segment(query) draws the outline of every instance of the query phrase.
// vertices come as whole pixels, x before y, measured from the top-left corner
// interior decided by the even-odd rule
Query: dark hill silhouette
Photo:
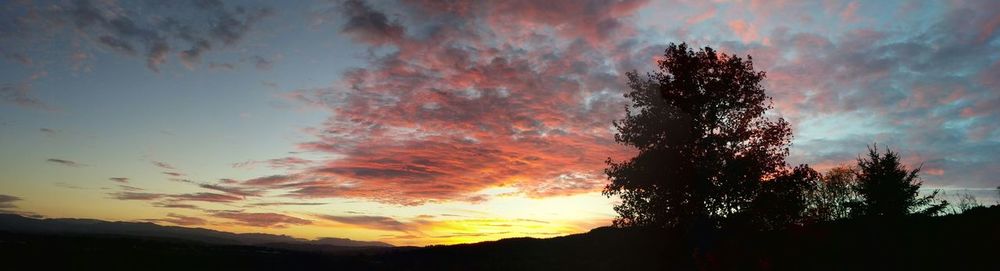
[[[973,208],[961,214],[936,217],[914,216],[896,220],[869,218],[848,219],[771,231],[726,231],[710,230],[686,232],[647,228],[599,228],[586,233],[546,239],[518,238],[472,244],[442,246],[381,248],[372,250],[331,251],[301,243],[290,243],[285,247],[264,244],[256,245],[213,243],[166,237],[141,237],[137,235],[119,235],[106,231],[80,231],[70,234],[36,229],[57,227],[45,225],[72,222],[82,224],[102,224],[91,220],[37,220],[4,216],[3,221],[17,220],[37,230],[11,231],[10,223],[4,223],[0,232],[0,254],[7,266],[24,266],[10,270],[29,269],[81,269],[202,270],[209,269],[232,270],[942,270],[1000,270],[1000,263],[995,256],[1000,237],[1000,206]],[[161,227],[169,231],[179,227]]]
[[[307,240],[284,235],[278,235],[259,233],[232,233],[206,229],[159,225],[147,222],[113,222],[89,219],[54,218],[50,219],[35,219],[12,214],[0,214],[0,231],[41,234],[99,234],[159,238],[166,238],[197,241],[210,244],[225,245],[315,245],[345,247],[391,247],[392,245],[382,242],[358,241],[340,238],[323,238],[316,240]]]

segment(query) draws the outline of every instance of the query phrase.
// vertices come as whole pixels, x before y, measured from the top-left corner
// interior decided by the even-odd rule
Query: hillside
[[[0,252],[5,262],[30,269],[124,269],[165,270],[202,269],[255,270],[639,270],[1000,270],[1000,262],[996,258],[996,246],[1000,240],[1000,206],[974,209],[960,215],[924,218],[912,218],[902,221],[851,220],[771,232],[703,232],[691,234],[659,230],[598,228],[587,233],[546,239],[518,238],[482,243],[444,246],[342,250],[338,251],[310,250],[302,245],[286,247],[259,245],[208,243],[186,239],[84,232],[62,233],[48,231],[14,232],[6,228],[0,236]],[[53,221],[39,220],[43,224]]]

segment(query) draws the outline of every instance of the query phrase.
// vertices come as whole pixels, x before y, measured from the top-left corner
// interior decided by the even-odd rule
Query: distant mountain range
[[[342,238],[322,238],[315,240],[308,240],[289,236],[259,233],[233,233],[200,228],[193,228],[173,226],[164,226],[146,222],[113,222],[91,219],[76,219],[62,218],[36,219],[13,214],[0,214],[0,231],[15,233],[58,234],[81,234],[114,235],[154,238],[164,238],[194,241],[217,245],[241,245],[264,246],[286,248],[307,248],[311,250],[340,250],[360,248],[380,248],[393,247],[388,243],[373,241],[359,241]]]
[[[1000,270],[996,255],[1000,237],[1000,206],[972,208],[962,213],[935,217],[915,216],[896,219],[867,218],[851,219],[771,231],[740,230],[722,231],[708,229],[598,228],[585,233],[542,239],[522,237],[470,244],[417,247],[390,247],[385,243],[332,239],[313,241],[268,234],[236,234],[204,229],[162,226],[149,223],[115,222],[81,219],[35,219],[12,215],[0,215],[0,262],[5,270],[367,270],[718,270]]]

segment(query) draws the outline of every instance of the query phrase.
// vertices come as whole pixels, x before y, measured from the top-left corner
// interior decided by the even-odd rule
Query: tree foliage
[[[658,65],[658,70],[642,76],[635,72],[627,73],[629,91],[625,95],[633,104],[626,109],[625,118],[613,123],[618,132],[615,136],[617,142],[636,148],[639,155],[624,161],[609,161],[606,173],[611,181],[603,190],[606,195],[619,197],[622,203],[614,208],[620,216],[614,223],[619,226],[642,225],[669,227],[694,223],[717,225],[725,218],[748,209],[756,196],[762,180],[774,178],[782,173],[791,138],[789,124],[781,118],[770,119],[764,114],[773,107],[761,84],[766,74],[754,70],[751,59],[719,53],[708,47],[694,51],[682,43],[669,45]]]
[[[935,203],[936,191],[932,195],[919,196],[918,191],[922,183],[919,179],[920,168],[909,170],[900,163],[898,154],[890,150],[880,153],[876,145],[868,148],[867,157],[858,157],[857,183],[856,190],[861,199],[854,214],[863,216],[899,217],[914,213],[929,214],[935,214],[943,210],[948,202]]]
[[[813,193],[821,181],[822,175],[806,165],[799,165],[789,172],[780,175],[776,178],[763,182],[750,210],[744,214],[752,227],[760,229],[779,229],[789,225],[802,225],[813,220],[809,211]]]
[[[851,207],[857,204],[859,197],[856,191],[857,182],[855,178],[856,172],[854,168],[846,166],[839,166],[828,170],[821,178],[821,181],[817,183],[816,189],[811,194],[809,206],[809,216],[817,221],[830,221],[847,218],[851,215]]]

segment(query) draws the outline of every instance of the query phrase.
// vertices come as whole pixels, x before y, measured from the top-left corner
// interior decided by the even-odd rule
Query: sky
[[[240,232],[264,232],[305,238],[336,237],[387,242],[396,245],[454,244],[520,236],[547,237],[583,232],[611,223],[615,200],[602,195],[605,161],[626,159],[635,152],[614,143],[612,121],[624,117],[625,71],[650,72],[668,43],[684,43],[751,58],[756,69],[767,73],[764,86],[774,103],[773,114],[791,122],[794,136],[788,164],[807,164],[819,170],[852,163],[872,142],[897,150],[911,169],[920,166],[925,189],[940,189],[950,195],[975,194],[983,204],[998,201],[995,190],[1000,180],[1000,86],[1000,1],[645,1],[641,0],[383,1],[31,1],[13,0],[0,2],[0,211],[34,216],[139,221]]]

